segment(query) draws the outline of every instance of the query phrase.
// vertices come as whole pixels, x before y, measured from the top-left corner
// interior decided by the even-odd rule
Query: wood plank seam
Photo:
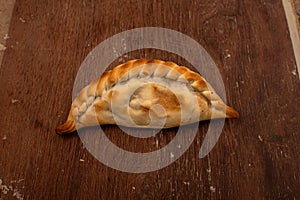
[[[14,8],[15,4],[15,0],[8,1],[6,0],[0,0],[0,69],[2,65],[2,61],[5,50],[7,49],[6,44],[6,40],[9,39],[8,32],[10,26],[11,18],[12,20],[12,15]]]
[[[298,76],[300,81],[300,74],[299,76],[300,68],[300,35],[298,27],[296,27],[300,24],[298,24],[297,15],[294,8],[294,4],[292,0],[282,0],[282,3],[284,8],[290,35],[293,48],[295,57],[296,65],[296,69],[298,72]]]

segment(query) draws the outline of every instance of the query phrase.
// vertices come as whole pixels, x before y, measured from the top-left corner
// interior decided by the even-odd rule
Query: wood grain
[[[263,1],[211,0],[146,0],[142,1],[130,0],[77,1],[67,0],[57,1],[17,0],[14,10],[7,45],[0,71],[1,114],[0,127],[0,178],[4,184],[16,188],[27,199],[299,199],[300,174],[299,123],[300,86],[298,78],[293,73],[296,67],[283,7],[280,1],[268,0]],[[65,138],[55,134],[55,127],[66,119],[71,99],[72,88],[77,71],[84,59],[93,48],[109,37],[122,31],[143,26],[164,27],[179,31],[193,38],[206,48],[218,66],[224,81],[228,103],[240,112],[241,118],[237,120],[227,120],[218,143],[208,157],[198,159],[199,150],[208,126],[208,122],[201,123],[195,140],[187,152],[173,164],[158,171],[142,174],[131,174],[114,170],[97,161],[83,146],[77,135]],[[148,140],[138,140],[127,135],[114,126],[106,126],[104,131],[114,143],[131,151],[150,151],[156,148],[154,142],[159,139],[159,147],[165,146],[174,136],[176,130],[167,130]],[[169,53],[151,49],[131,52],[127,57],[142,57],[169,60],[192,67],[183,58]],[[0,193],[0,199],[16,199],[10,190],[8,194]],[[18,183],[10,181],[23,180]]]

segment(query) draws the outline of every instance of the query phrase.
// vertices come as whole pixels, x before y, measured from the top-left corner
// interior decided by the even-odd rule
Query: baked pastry
[[[58,134],[67,134],[84,127],[97,125],[116,124],[129,127],[150,128],[168,128],[193,123],[198,121],[207,120],[218,118],[238,118],[239,114],[233,108],[226,106],[222,100],[206,80],[200,75],[183,66],[178,66],[176,63],[157,60],[136,59],[138,60],[131,60],[123,64],[119,65],[113,69],[104,73],[100,79],[92,82],[87,87],[83,88],[73,102],[66,122],[55,129]]]

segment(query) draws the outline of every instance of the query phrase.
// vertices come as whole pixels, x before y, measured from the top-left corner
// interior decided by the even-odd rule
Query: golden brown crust
[[[240,116],[238,112],[232,108],[228,106],[226,108],[226,118],[239,118]]]
[[[65,124],[57,127],[56,132],[60,134],[65,134],[76,130],[75,125],[79,120],[82,115],[86,113],[89,108],[93,105],[94,108],[98,116],[97,117],[98,123],[103,124],[115,124],[114,120],[111,114],[110,107],[106,100],[101,97],[106,94],[106,98],[113,98],[108,95],[106,93],[118,83],[127,81],[133,78],[141,78],[149,76],[152,77],[158,77],[168,79],[171,81],[182,82],[188,84],[191,89],[197,93],[198,103],[200,107],[200,113],[202,113],[199,120],[206,120],[211,118],[211,105],[215,109],[219,110],[217,117],[238,118],[239,114],[235,110],[230,107],[226,106],[207,81],[200,75],[183,66],[179,66],[172,62],[167,62],[160,60],[155,60],[138,59],[134,60],[131,60],[123,64],[119,65],[113,69],[105,72],[99,80],[91,82],[91,84],[81,90],[77,98],[73,101],[68,119]],[[160,98],[158,102],[167,106],[166,102],[164,102],[164,98]],[[164,96],[158,92],[161,91],[156,91],[155,95],[162,97]],[[85,119],[94,120],[91,116],[85,116]],[[137,115],[144,110],[140,111],[135,111]],[[92,124],[95,122],[90,122],[87,124]]]
[[[67,121],[63,124],[58,126],[55,130],[57,134],[62,135],[76,131],[75,121],[73,120],[72,113],[72,108],[71,110],[68,117]]]

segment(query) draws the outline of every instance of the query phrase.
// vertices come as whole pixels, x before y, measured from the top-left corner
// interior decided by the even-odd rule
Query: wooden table
[[[0,70],[0,111],[1,115],[0,128],[0,178],[2,182],[0,193],[0,199],[14,199],[23,197],[27,199],[300,199],[300,150],[299,146],[300,110],[300,89],[291,42],[281,1],[211,0],[167,0],[161,1],[113,0],[59,1],[17,0],[14,9],[2,64]],[[240,112],[241,118],[237,120],[226,120],[221,137],[209,156],[199,160],[198,155],[209,122],[200,123],[198,134],[190,148],[177,161],[165,168],[154,172],[135,174],[121,172],[108,167],[97,160],[86,150],[78,136],[62,137],[55,134],[55,127],[66,119],[71,101],[72,88],[78,69],[88,53],[102,41],[122,31],[145,26],[162,27],[176,30],[193,38],[207,50],[216,63],[224,81],[228,103]],[[105,126],[104,131],[114,143],[123,148],[136,152],[151,151],[166,145],[175,135],[174,129],[163,131],[153,138],[139,139],[128,136],[115,126]],[[192,67],[187,61],[176,55],[166,52],[148,49],[131,52],[124,59],[144,57],[169,60]],[[154,146],[156,140],[160,141],[158,147]],[[119,64],[118,60],[111,65]]]

